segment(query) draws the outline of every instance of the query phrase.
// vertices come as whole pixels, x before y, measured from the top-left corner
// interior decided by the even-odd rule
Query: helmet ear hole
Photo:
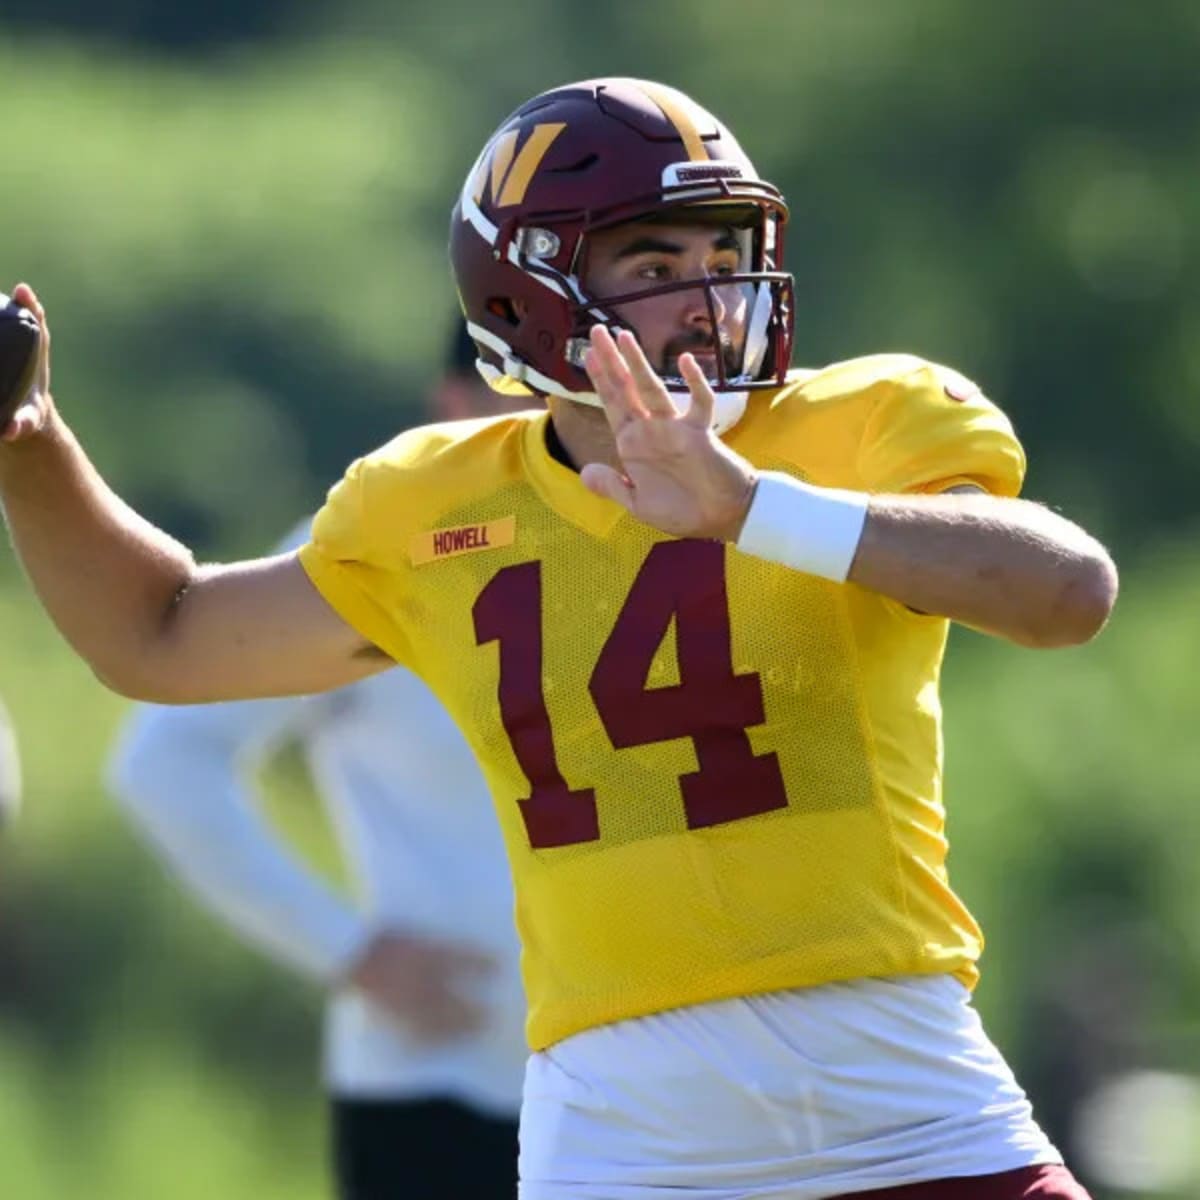
[[[512,301],[506,297],[492,297],[487,302],[486,306],[489,313],[510,325],[516,327],[520,325],[521,319]]]

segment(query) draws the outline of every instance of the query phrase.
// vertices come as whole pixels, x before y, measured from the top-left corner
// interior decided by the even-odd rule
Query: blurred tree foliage
[[[0,197],[3,277],[27,276],[43,287],[56,327],[61,398],[115,482],[174,529],[220,551],[262,544],[320,495],[352,455],[420,416],[422,383],[434,366],[453,301],[443,250],[448,209],[461,178],[498,119],[532,91],[575,77],[624,71],[679,84],[723,115],[793,204],[789,259],[799,283],[798,359],[811,363],[900,348],[949,362],[974,377],[1011,413],[1031,451],[1030,494],[1067,507],[1123,546],[1139,546],[1144,528],[1176,525],[1200,514],[1200,483],[1190,466],[1200,445],[1200,295],[1191,284],[1198,266],[1200,118],[1200,18],[1193,0],[1157,0],[1152,6],[1016,3],[980,12],[955,0],[828,4],[746,0],[736,9],[707,0],[583,4],[541,0],[496,8],[455,0],[434,7],[377,1],[164,6],[132,0],[102,9],[63,0],[24,9],[0,55],[9,93],[0,144],[7,185]]]
[[[454,190],[499,119],[530,93],[575,78],[623,72],[680,85],[724,117],[793,205],[788,255],[799,286],[798,361],[813,364],[880,350],[906,350],[948,362],[974,377],[1012,416],[1032,455],[1028,494],[1065,508],[1115,544],[1127,570],[1115,624],[1094,648],[1037,656],[959,633],[947,675],[949,792],[954,878],[991,935],[979,1003],[1061,1132],[1067,1117],[1056,1096],[1108,1061],[1200,1067],[1200,933],[1193,896],[1196,855],[1199,558],[1188,540],[1200,526],[1200,294],[1193,283],[1200,265],[1200,10],[1194,1],[974,5],[955,0],[608,0],[535,0],[489,8],[471,0],[207,0],[203,3],[40,1],[0,16],[0,68],[7,85],[0,139],[0,289],[26,277],[44,294],[55,331],[56,392],[70,419],[122,495],[210,555],[257,552],[314,505],[352,457],[417,419],[455,305],[443,248]],[[243,1195],[268,1200],[321,1195],[315,1099],[314,996],[219,936],[120,829],[100,794],[99,771],[120,708],[61,647],[3,557],[0,615],[7,633],[0,679],[24,744],[30,804],[0,872],[0,1156],[22,1199]],[[53,1155],[64,1121],[78,1129],[80,1093],[96,1119],[67,1160]],[[1097,997],[1133,997],[1120,1010],[1137,1030],[1114,1028]]]

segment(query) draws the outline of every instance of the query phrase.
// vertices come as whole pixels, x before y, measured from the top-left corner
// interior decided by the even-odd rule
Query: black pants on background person
[[[517,1122],[485,1116],[457,1102],[448,1100],[389,1101],[334,1099],[332,1107],[333,1156],[339,1200],[514,1200],[517,1184]]]

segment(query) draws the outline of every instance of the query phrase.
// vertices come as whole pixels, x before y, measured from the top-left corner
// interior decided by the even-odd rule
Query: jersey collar
[[[605,538],[626,514],[619,504],[590,492],[583,484],[577,472],[557,461],[550,455],[546,443],[546,431],[550,415],[546,411],[525,426],[522,444],[522,456],[527,475],[534,488],[545,503],[565,519],[586,532]]]

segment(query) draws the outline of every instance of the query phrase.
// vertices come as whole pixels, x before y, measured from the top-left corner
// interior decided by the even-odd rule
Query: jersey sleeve
[[[299,550],[299,560],[320,594],[347,623],[400,664],[412,665],[411,644],[401,622],[407,573],[405,562],[379,534],[380,511],[387,512],[386,496],[381,497],[379,472],[369,457],[353,463],[341,481],[330,490],[326,502],[313,521],[311,540]]]
[[[995,495],[1012,496],[1019,494],[1026,468],[1025,454],[1007,417],[970,382],[949,370],[926,362],[892,383],[877,400],[865,426],[859,452],[858,471],[868,491],[879,493],[934,493],[965,485],[975,485]]]

